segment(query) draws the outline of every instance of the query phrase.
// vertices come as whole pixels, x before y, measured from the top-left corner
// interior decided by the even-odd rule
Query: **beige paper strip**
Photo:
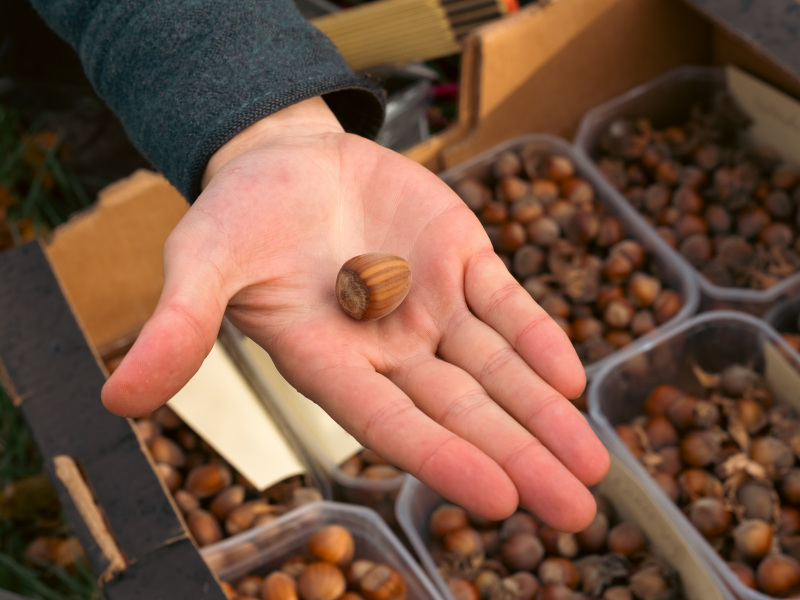
[[[243,337],[242,346],[258,366],[274,397],[273,401],[281,403],[279,409],[290,418],[302,437],[322,455],[316,458],[326,460],[329,465],[339,465],[346,459],[357,453],[363,448],[354,437],[345,430],[315,403],[301,394],[282,377],[268,353],[249,338]]]
[[[107,525],[107,523],[90,490],[80,473],[78,466],[71,457],[64,455],[53,456],[55,474],[67,490],[84,522],[109,564],[99,578],[101,583],[111,580],[115,574],[125,569],[127,565],[126,561],[113,536]]]
[[[733,66],[727,66],[726,71],[728,88],[740,106],[754,121],[747,132],[754,143],[767,145],[775,150],[788,162],[800,165],[800,103],[769,85]]]
[[[183,389],[167,403],[192,429],[256,487],[263,490],[289,477],[305,473],[306,469],[290,447],[252,389],[218,341],[197,373]]]

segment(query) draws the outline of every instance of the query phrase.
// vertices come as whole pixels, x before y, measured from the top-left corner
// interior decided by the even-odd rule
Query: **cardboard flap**
[[[443,151],[443,164],[449,168],[507,139],[529,133],[546,133],[571,138],[583,114],[593,107],[677,65],[710,61],[712,45],[711,27],[684,3],[667,0],[640,2],[633,0],[560,0],[543,6],[531,5],[511,16],[483,27],[477,37],[480,45],[479,64],[463,64],[477,96],[475,128],[470,133]]]
[[[151,315],[159,298],[163,281],[163,246],[169,234],[188,209],[188,203],[164,178],[150,171],[140,170],[102,190],[95,205],[73,217],[70,221],[56,230],[47,245],[46,251],[64,292],[82,323],[89,342],[102,354],[105,347],[118,341],[121,333],[133,335]]]

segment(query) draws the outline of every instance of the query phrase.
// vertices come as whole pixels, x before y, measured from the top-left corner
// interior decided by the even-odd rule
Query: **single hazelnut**
[[[580,582],[580,574],[577,568],[573,562],[567,558],[555,556],[555,557],[545,557],[538,566],[536,573],[540,582],[544,585],[551,584],[560,584],[575,590]]]
[[[514,150],[505,150],[497,155],[494,159],[491,167],[493,175],[498,179],[515,176],[522,172],[522,159]]]
[[[783,594],[800,586],[800,562],[796,559],[784,554],[776,553],[764,557],[759,563],[756,569],[756,580],[758,589],[773,597],[779,597]]]
[[[687,515],[690,521],[705,538],[711,540],[717,538],[727,532],[732,520],[732,516],[722,499],[711,497],[701,497],[690,504],[687,508]]]
[[[480,213],[483,209],[492,199],[491,190],[476,179],[470,178],[465,178],[459,182],[454,186],[454,190],[473,212]]]
[[[481,211],[480,215],[484,223],[501,225],[508,220],[509,207],[506,203],[498,200],[492,200],[485,205]]]
[[[742,521],[732,530],[731,535],[736,549],[740,554],[748,559],[761,559],[769,552],[772,547],[773,539],[773,527],[766,521],[758,519],[747,519]]]
[[[351,533],[346,527],[334,523],[323,527],[314,533],[308,543],[308,551],[315,559],[339,565],[344,565],[352,561],[355,551],[355,542]]]
[[[324,562],[312,562],[306,566],[297,578],[297,585],[300,596],[303,600],[336,600],[345,592],[347,584],[344,574],[336,565]]]
[[[237,593],[241,596],[256,598],[260,596],[264,578],[258,575],[252,574],[246,576],[240,580],[238,582],[235,587]]]
[[[621,554],[628,557],[632,557],[646,550],[648,542],[643,530],[637,525],[628,521],[623,521],[611,527],[608,533],[607,543],[609,551]]]
[[[444,503],[435,508],[430,515],[428,523],[431,534],[437,539],[441,539],[449,532],[469,526],[468,518],[468,514],[462,507],[448,503]]]
[[[246,490],[244,486],[240,485],[232,485],[215,496],[209,505],[210,512],[220,521],[224,521],[232,510],[244,502],[246,494]]]
[[[176,467],[182,467],[185,463],[186,457],[184,452],[180,445],[168,438],[159,435],[153,438],[148,444],[148,448],[155,462],[166,464]]]
[[[502,542],[500,551],[503,562],[511,571],[515,571],[524,570],[531,571],[535,569],[544,557],[545,553],[544,545],[537,535],[527,533],[517,533],[510,536]]]
[[[197,543],[201,547],[216,543],[221,540],[223,536],[221,528],[216,518],[209,512],[201,508],[197,508],[186,515],[186,521],[190,532]]]
[[[298,595],[297,584],[294,578],[281,571],[274,571],[268,575],[262,580],[260,590],[260,598],[263,600],[298,600]]]
[[[401,304],[410,290],[412,278],[408,263],[401,257],[387,252],[376,252],[359,255],[346,261],[340,270],[336,282],[336,297],[343,311],[349,316],[357,320],[366,321],[379,319],[389,314]]]
[[[481,596],[480,592],[475,584],[468,578],[461,576],[451,576],[446,581],[448,589],[454,600],[480,600]]]
[[[549,246],[555,242],[561,235],[561,229],[557,222],[549,216],[545,215],[534,219],[527,224],[527,232],[529,240],[534,244],[541,246]]]
[[[530,183],[524,179],[513,175],[503,176],[498,182],[496,197],[500,200],[504,201],[510,204],[525,197],[529,196],[530,192]]]
[[[185,485],[185,489],[199,499],[207,498],[216,494],[230,486],[233,478],[230,468],[225,465],[218,463],[212,463],[196,467],[187,474]]]
[[[407,586],[403,575],[396,569],[386,564],[377,564],[361,577],[358,586],[358,590],[366,600],[405,600],[406,596]]]

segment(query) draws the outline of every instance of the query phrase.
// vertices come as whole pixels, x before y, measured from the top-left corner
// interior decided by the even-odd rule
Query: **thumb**
[[[184,251],[171,256],[165,251],[165,282],[157,307],[121,363],[104,385],[101,396],[103,403],[108,410],[121,416],[132,417],[140,416],[152,411],[169,401],[196,373],[211,350],[217,337],[228,301],[221,272],[207,256]]]

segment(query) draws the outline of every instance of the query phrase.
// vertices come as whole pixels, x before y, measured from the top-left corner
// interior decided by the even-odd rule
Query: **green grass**
[[[68,152],[57,135],[45,128],[45,116],[29,117],[16,109],[0,105],[0,163],[0,249],[26,241],[33,236],[45,234],[65,221],[74,213],[90,205],[93,200],[86,192],[86,184],[63,161]]]
[[[30,543],[39,537],[67,538],[73,533],[43,472],[42,458],[27,426],[18,410],[14,407],[5,389],[0,385],[0,590],[7,590],[31,599],[52,600],[93,600],[101,597],[87,562],[79,558],[70,569],[26,557],[25,552]],[[45,117],[30,118],[15,109],[0,105],[0,231],[0,251],[46,233],[65,221],[74,213],[92,204],[83,183],[63,162],[66,150],[57,136],[44,128]],[[24,509],[5,501],[2,492],[25,481],[37,481],[30,498],[25,495]]]
[[[13,515],[0,518],[0,588],[34,599],[49,600],[93,600],[101,597],[93,576],[85,561],[77,560],[74,569],[68,570],[62,567],[25,558],[25,548],[38,536],[67,537],[72,531],[56,503],[54,507],[39,507],[42,515],[24,515],[28,518],[17,518]],[[42,474],[42,460],[30,433],[20,413],[13,405],[4,388],[0,385],[0,490],[12,483]],[[55,518],[51,518],[50,511],[56,512]]]

